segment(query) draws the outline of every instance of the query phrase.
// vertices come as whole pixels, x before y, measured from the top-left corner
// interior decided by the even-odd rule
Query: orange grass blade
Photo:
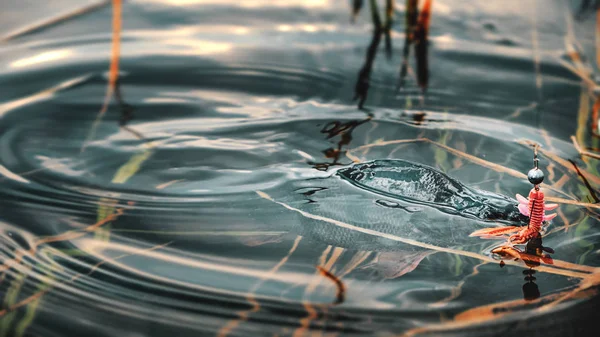
[[[336,299],[333,305],[335,305],[339,304],[343,302],[345,298],[345,291],[346,291],[344,283],[337,277],[327,270],[320,266],[316,266],[320,274],[329,279],[335,284],[337,289],[336,292]]]
[[[118,78],[120,49],[120,39],[122,22],[121,17],[121,0],[113,0],[112,38],[111,57],[109,71],[109,79],[103,105],[94,122],[87,138],[81,148],[82,153],[85,149],[88,142],[94,139],[97,128],[108,108],[112,96],[115,90],[116,83]]]
[[[507,226],[503,227],[495,227],[480,229],[473,232],[469,235],[470,237],[477,236],[499,236],[504,234],[513,233],[520,230],[521,228],[522,227],[514,226]]]
[[[600,154],[593,153],[584,149],[582,149],[577,140],[575,137],[576,136],[571,136],[571,140],[572,140],[574,146],[579,153],[580,155],[585,156],[596,159],[600,159]]]

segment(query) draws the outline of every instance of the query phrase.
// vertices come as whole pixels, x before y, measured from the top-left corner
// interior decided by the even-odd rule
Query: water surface
[[[0,232],[2,265],[0,280],[0,336],[298,336],[487,335],[540,332],[546,336],[564,336],[590,323],[598,309],[596,294],[599,278],[598,159],[581,157],[569,138],[573,135],[587,149],[600,147],[589,129],[595,96],[584,81],[565,66],[575,62],[568,54],[570,46],[579,47],[593,79],[597,75],[594,9],[578,14],[580,3],[560,1],[434,1],[429,44],[430,81],[424,99],[413,75],[409,75],[404,91],[396,91],[404,37],[404,5],[397,3],[392,34],[392,58],[387,60],[382,43],[373,64],[368,95],[362,111],[353,100],[355,84],[373,34],[367,5],[352,25],[349,2],[340,0],[274,1],[172,0],[134,0],[123,2],[118,94],[94,129],[106,93],[111,46],[111,6],[102,4],[87,13],[22,34],[23,29],[98,2],[61,0],[42,4],[36,1],[10,1],[2,6],[0,36],[11,37],[0,44]],[[490,195],[510,201],[532,188],[524,176],[532,165],[532,149],[527,142],[540,143],[540,164],[546,173],[546,195],[588,205],[562,203],[544,238],[544,245],[553,248],[555,264],[535,267],[535,281],[522,261],[507,260],[504,268],[490,251],[503,241],[468,237],[473,230],[498,225],[523,225],[517,221],[476,217],[440,208],[434,199],[398,197],[364,188],[339,176],[354,164],[380,160],[400,160],[440,171],[483,198]],[[420,196],[439,192],[419,185]]]

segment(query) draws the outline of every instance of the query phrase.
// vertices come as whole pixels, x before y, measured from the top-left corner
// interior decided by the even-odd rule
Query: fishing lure
[[[547,215],[546,216],[545,211],[553,210],[557,208],[559,204],[545,204],[544,195],[539,186],[544,181],[544,176],[543,171],[539,169],[537,154],[534,154],[534,168],[528,172],[528,179],[534,186],[531,190],[528,199],[519,194],[515,195],[519,203],[518,208],[521,213],[529,217],[529,221],[528,226],[516,234],[510,236],[508,241],[514,244],[523,244],[528,242],[529,240],[538,236],[544,222],[549,221],[558,215],[556,213]]]
[[[522,229],[519,227],[513,226],[497,228],[486,228],[475,231],[469,236],[474,236],[493,237],[517,231],[519,232],[508,237],[509,244],[524,244],[535,238],[541,238],[540,232],[544,223],[552,219],[558,215],[554,213],[546,215],[546,212],[557,208],[559,204],[545,204],[544,194],[540,189],[540,185],[544,179],[544,173],[539,167],[539,160],[537,157],[537,150],[534,153],[534,168],[528,172],[528,179],[534,186],[529,193],[528,199],[519,194],[515,195],[519,203],[518,208],[521,214],[529,217],[529,221],[527,227]]]

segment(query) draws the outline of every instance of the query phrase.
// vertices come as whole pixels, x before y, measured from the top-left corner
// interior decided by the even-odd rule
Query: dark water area
[[[427,49],[427,85],[423,86],[422,58],[417,65],[412,54],[403,88],[397,89],[405,39],[406,2],[397,1],[389,36],[374,36],[369,0],[351,23],[352,0],[123,0],[117,68],[110,72],[114,42],[112,1],[7,1],[0,6],[0,336],[506,336],[511,335],[596,336],[600,283],[600,185],[597,126],[600,36],[596,1],[537,0],[476,1],[432,0]],[[525,174],[532,168],[533,144],[538,144],[539,165],[546,175],[542,188],[549,202],[558,203],[557,215],[543,230],[543,247],[551,247],[551,258],[528,261],[515,252],[533,252],[541,242],[501,249],[507,239],[472,237],[472,232],[490,227],[527,226],[527,219],[518,213],[515,194],[527,195],[532,187]],[[119,74],[105,110],[103,106],[114,74]],[[378,2],[382,22],[386,1]],[[378,172],[360,165],[379,164]]]

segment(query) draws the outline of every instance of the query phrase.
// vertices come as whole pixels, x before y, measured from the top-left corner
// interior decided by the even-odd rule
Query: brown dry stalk
[[[569,175],[565,174],[563,174],[561,178],[553,184],[552,183],[553,188],[558,189],[562,189],[562,188],[570,179]]]
[[[571,135],[571,139],[574,146],[580,155],[585,156],[596,159],[600,159],[600,154],[597,154],[589,151],[582,148],[575,137]]]
[[[337,289],[336,294],[336,299],[334,303],[332,304],[336,305],[339,304],[343,302],[345,298],[345,291],[346,291],[344,283],[337,277],[327,270],[320,266],[315,267],[317,268],[320,273],[320,274],[329,279],[335,284]]]
[[[577,170],[573,168],[572,164],[567,160],[563,159],[556,155],[552,153],[541,148],[538,148],[538,151],[548,158],[559,164],[564,168],[570,172],[575,173],[573,174],[578,174]],[[600,177],[597,176],[582,169],[580,169],[581,175],[587,179],[587,180],[592,182],[600,186]],[[524,145],[529,146],[533,143],[529,140],[523,139],[525,140],[518,140],[517,142]]]
[[[112,35],[112,42],[110,63],[109,70],[109,78],[103,105],[94,122],[87,138],[81,148],[81,152],[83,152],[87,146],[88,142],[94,139],[97,128],[108,108],[108,106],[113,95],[118,77],[119,67],[120,45],[120,39],[122,22],[121,17],[121,0],[112,0],[113,6]]]
[[[545,200],[551,202],[562,204],[566,204],[580,206],[591,208],[593,208],[600,209],[600,204],[598,204],[583,202],[574,200],[570,200],[561,198],[553,197],[545,197]]]
[[[596,84],[590,76],[590,75],[584,72],[584,71],[577,68],[565,61],[561,59],[556,60],[566,68],[576,75],[590,88],[595,88]]]
[[[574,161],[570,160],[569,161],[573,166],[577,172],[577,173],[582,179],[586,188],[587,188],[590,194],[590,195],[594,201],[594,203],[596,203],[600,202],[600,201],[597,196],[596,193],[588,181],[583,175],[578,167]]]
[[[325,262],[326,257],[331,250],[332,246],[328,246],[321,256],[320,263],[316,268],[318,274],[333,280],[337,284],[336,301],[331,305],[335,305],[343,302],[345,295],[345,287],[339,278],[336,277],[329,271],[337,260],[345,250],[345,249],[338,247],[335,248],[331,256],[327,262]],[[316,288],[320,283],[320,278],[316,282],[312,282],[308,285],[303,297],[302,303],[307,313],[307,316],[300,319],[300,326],[294,332],[292,336],[297,337],[305,336],[305,333],[309,328],[312,322],[318,318],[318,313],[317,308],[324,312],[328,309],[326,305],[314,304],[307,300],[306,299]]]
[[[468,236],[474,237],[477,236],[481,237],[492,236],[498,236],[522,230],[522,227],[518,226],[502,226],[498,227],[493,227],[480,229],[473,232]]]

